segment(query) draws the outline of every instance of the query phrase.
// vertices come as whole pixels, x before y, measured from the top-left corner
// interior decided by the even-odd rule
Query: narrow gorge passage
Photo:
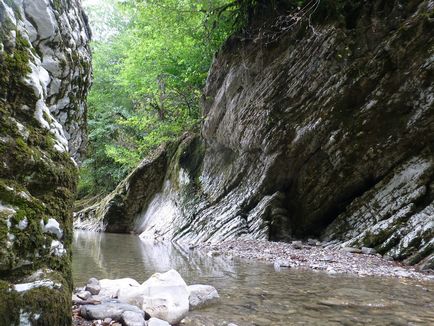
[[[434,323],[434,6],[433,0],[337,0],[0,0],[0,326],[30,325],[197,326],[306,325],[429,325]]]

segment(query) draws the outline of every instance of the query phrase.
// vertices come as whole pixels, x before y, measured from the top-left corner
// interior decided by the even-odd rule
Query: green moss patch
[[[56,288],[42,287],[35,288],[22,293],[19,293],[13,290],[12,284],[4,281],[0,281],[0,325],[7,325],[16,326],[21,325],[21,318],[29,321],[33,325],[39,325],[43,326],[50,325],[71,325],[71,314],[70,310],[71,304],[71,300],[70,289],[67,281],[58,273],[52,272],[42,275],[61,286]]]

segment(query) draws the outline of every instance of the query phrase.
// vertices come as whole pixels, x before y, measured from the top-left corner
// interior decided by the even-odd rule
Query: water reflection
[[[74,280],[78,287],[91,277],[110,278],[132,277],[141,283],[155,272],[164,272],[172,268],[178,271],[187,282],[195,282],[197,277],[234,277],[238,274],[236,270],[237,264],[230,258],[223,256],[211,258],[204,254],[200,255],[171,244],[151,241],[143,241],[138,237],[118,234],[96,233],[77,230],[74,234],[73,249],[73,270]]]
[[[141,283],[155,272],[163,272],[173,268],[179,271],[187,283],[213,284],[218,290],[221,296],[220,303],[208,308],[190,313],[185,325],[223,326],[232,321],[240,326],[249,325],[422,325],[434,324],[434,283],[382,278],[358,278],[346,276],[332,276],[320,273],[292,270],[284,270],[276,273],[272,266],[254,262],[247,262],[222,256],[210,258],[206,255],[169,245],[143,242],[136,236],[79,232],[74,234],[73,263],[74,284],[81,285],[90,277],[105,278],[133,277]]]

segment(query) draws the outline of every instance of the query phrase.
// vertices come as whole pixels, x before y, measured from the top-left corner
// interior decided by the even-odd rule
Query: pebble
[[[169,326],[171,325],[167,322],[160,319],[154,318],[150,318],[147,325],[150,326]]]
[[[307,242],[308,245],[313,246],[320,246],[321,244],[321,242],[315,239],[308,239]]]
[[[292,241],[292,245],[294,249],[302,249],[303,247],[302,242],[300,241]]]
[[[385,260],[390,261],[394,261],[393,257],[386,255],[385,254],[382,258]]]
[[[342,250],[350,253],[358,253],[356,254],[362,253],[362,250],[358,248],[350,247],[342,247]]]
[[[99,284],[88,284],[87,286],[86,284],[85,291],[91,292],[90,293],[93,295],[98,295],[101,290],[101,288]]]
[[[207,256],[211,257],[220,256],[221,254],[220,252],[213,250],[211,252],[210,250],[207,254]]]
[[[332,262],[333,261],[333,257],[330,255],[326,255],[321,258],[319,259],[322,261],[328,262]]]
[[[361,250],[362,253],[368,255],[373,255],[377,254],[377,251],[375,249],[367,247],[362,247]]]
[[[99,283],[98,279],[94,278],[90,278],[87,282],[86,284],[95,284],[99,285]]]
[[[93,295],[88,291],[82,291],[76,294],[78,298],[82,299],[83,300],[87,300]]]

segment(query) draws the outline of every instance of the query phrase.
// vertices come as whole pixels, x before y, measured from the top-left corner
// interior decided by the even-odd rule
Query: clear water
[[[137,236],[83,232],[76,232],[74,236],[73,251],[73,275],[76,286],[82,286],[90,277],[113,278],[132,277],[141,283],[155,272],[164,272],[172,268],[177,270],[189,284],[210,284],[216,287],[221,297],[220,302],[207,308],[189,313],[183,325],[226,325],[231,322],[240,326],[255,325],[267,326],[272,325],[434,325],[434,282],[422,282],[400,279],[369,277],[363,278],[287,269],[277,272],[268,264],[238,260],[223,256],[210,258],[205,254],[181,249],[171,245],[144,243]]]

